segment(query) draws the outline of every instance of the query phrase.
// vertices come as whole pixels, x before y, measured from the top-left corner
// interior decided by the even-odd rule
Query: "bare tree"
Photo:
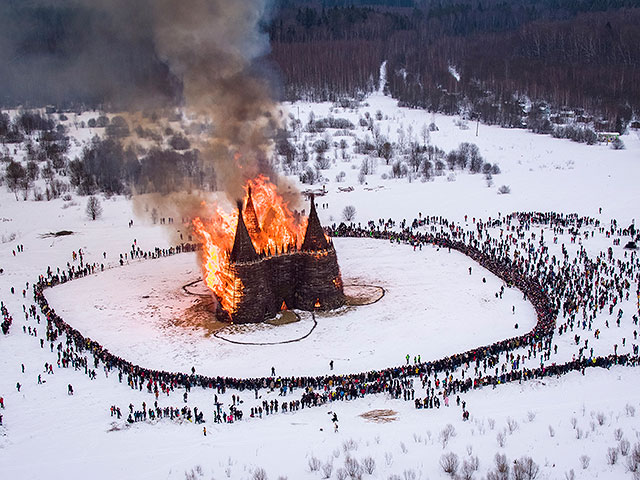
[[[387,141],[383,143],[382,144],[379,150],[379,156],[385,159],[386,164],[389,165],[390,160],[393,156],[393,148],[390,142]]]
[[[421,131],[422,141],[423,139],[423,144],[426,145],[430,143],[430,132],[427,124],[425,122],[422,127]]]
[[[27,174],[20,179],[20,188],[22,189],[23,193],[23,200],[27,201],[29,191],[33,186],[33,181]]]
[[[356,208],[352,205],[349,205],[345,206],[342,213],[343,217],[346,222],[350,222],[354,220],[356,213]]]
[[[21,164],[12,160],[7,167],[5,175],[7,183],[9,190],[13,192],[15,196],[16,200],[18,200],[17,192],[21,187],[22,181],[27,175],[26,171]]]
[[[89,218],[94,221],[102,215],[102,207],[98,198],[91,196],[87,202],[86,212]]]

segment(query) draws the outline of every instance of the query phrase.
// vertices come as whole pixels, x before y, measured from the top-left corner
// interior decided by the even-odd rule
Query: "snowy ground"
[[[329,361],[333,359],[336,373],[347,373],[377,369],[404,363],[405,354],[420,355],[423,360],[435,360],[453,352],[463,351],[531,330],[536,320],[534,309],[516,289],[507,289],[502,299],[494,297],[504,282],[460,254],[430,247],[416,252],[409,246],[368,239],[336,239],[335,243],[345,284],[360,283],[382,286],[386,293],[381,300],[372,305],[344,308],[337,312],[317,314],[318,326],[309,337],[299,342],[268,346],[234,345],[209,335],[207,330],[187,328],[175,320],[185,316],[195,298],[182,290],[182,286],[198,278],[195,254],[185,254],[115,269],[55,287],[45,292],[50,304],[68,323],[103,345],[110,345],[113,353],[152,369],[189,371],[194,364],[203,375],[250,376],[257,377],[269,374],[271,365],[282,375],[321,375],[328,372]],[[314,326],[309,313],[301,312],[301,322],[278,326],[266,325],[236,326],[219,333],[238,342],[280,342],[302,337]],[[441,341],[451,330],[458,332],[445,343]],[[469,265],[476,268],[475,275],[468,275]],[[517,321],[511,309],[514,305],[518,313]],[[251,361],[238,362],[239,355]],[[519,321],[519,331],[513,328]]]
[[[430,133],[430,143],[448,152],[463,142],[476,143],[486,161],[498,164],[502,173],[493,176],[493,187],[487,187],[484,176],[458,172],[450,178],[450,172],[425,184],[418,179],[383,179],[382,175],[390,173],[391,167],[379,158],[374,174],[367,175],[367,184],[361,185],[356,181],[363,156],[354,154],[352,148],[346,148],[348,162],[342,160],[340,148],[327,155],[334,162],[326,175],[330,182],[327,196],[331,209],[320,219],[341,221],[341,212],[345,205],[354,205],[357,210],[357,222],[380,218],[407,219],[416,217],[418,212],[428,215],[441,215],[458,220],[465,214],[485,219],[513,211],[563,211],[595,216],[601,206],[606,217],[630,222],[637,214],[639,196],[636,183],[640,142],[637,130],[622,137],[627,149],[614,152],[608,145],[589,146],[544,135],[536,135],[520,129],[505,129],[495,126],[479,125],[476,137],[476,125],[471,123],[466,131],[457,126],[458,118],[398,107],[392,99],[375,93],[367,99],[367,106],[355,111],[338,108],[329,103],[293,105],[290,109],[301,120],[304,124],[313,110],[316,119],[332,115],[337,118],[346,118],[355,123],[368,111],[373,117],[379,109],[384,114],[383,120],[375,122],[381,133],[396,142],[409,143],[410,138],[422,144],[421,133],[423,125],[435,122],[439,130]],[[335,130],[328,135],[335,143],[345,138],[350,146],[353,138],[338,135]],[[511,195],[498,195],[497,190],[502,184],[511,187]],[[355,131],[359,138],[372,137],[372,132],[365,129]],[[346,181],[337,184],[334,179],[339,171],[345,171]],[[303,131],[297,134],[311,145],[314,137]],[[353,186],[353,192],[340,192],[337,187]]]
[[[165,420],[139,423],[129,427],[109,416],[109,406],[118,405],[125,414],[129,404],[153,403],[153,396],[133,390],[101,371],[93,382],[83,372],[54,368],[54,375],[43,374],[44,362],[55,362],[57,356],[39,345],[45,327],[23,317],[21,309],[31,303],[20,292],[49,266],[64,268],[74,250],[83,249],[86,261],[113,266],[134,241],[144,249],[170,245],[184,229],[153,226],[146,213],[135,217],[132,202],[124,198],[103,199],[104,216],[94,223],[85,219],[83,198],[45,202],[18,202],[3,188],[0,197],[0,268],[0,296],[15,318],[10,335],[0,337],[0,396],[4,397],[3,425],[0,429],[0,477],[11,479],[68,478],[185,478],[185,472],[201,467],[195,478],[255,479],[256,468],[265,468],[269,478],[322,479],[321,471],[310,472],[309,461],[316,456],[323,464],[333,458],[332,479],[347,456],[375,458],[376,470],[364,478],[447,479],[438,465],[441,454],[451,451],[463,458],[477,454],[481,466],[474,478],[484,478],[497,451],[512,459],[528,454],[541,466],[541,479],[562,479],[572,468],[577,479],[631,479],[623,457],[614,465],[607,465],[606,450],[619,444],[619,435],[633,443],[640,441],[636,412],[640,412],[640,372],[632,368],[592,369],[555,379],[476,390],[462,396],[471,414],[470,422],[462,422],[460,407],[415,411],[412,402],[396,401],[383,395],[262,419],[247,419],[232,425],[212,425],[213,391],[192,390],[187,405],[204,410],[209,436],[203,437],[202,426]],[[399,364],[407,353],[431,359],[515,334],[511,307],[515,304],[521,334],[535,322],[531,308],[516,291],[508,291],[502,301],[494,298],[501,281],[476,266],[469,277],[466,257],[429,248],[416,252],[407,246],[367,240],[335,239],[344,280],[352,279],[385,287],[387,295],[375,305],[359,307],[340,316],[319,318],[317,330],[305,341],[284,346],[256,347],[228,344],[172,323],[194,300],[180,289],[197,275],[198,267],[191,254],[127,265],[45,291],[58,312],[83,333],[144,366],[184,370],[192,367],[211,374],[263,375],[274,365],[280,373],[325,373],[329,359],[334,359],[337,372],[350,372]],[[295,104],[288,110],[304,121],[312,109],[317,119],[330,113],[356,121],[366,112],[384,112],[379,128],[395,142],[434,120],[440,130],[431,134],[431,142],[449,151],[463,141],[476,142],[486,160],[500,165],[502,172],[488,188],[482,176],[458,172],[452,182],[445,175],[428,182],[381,178],[390,169],[381,161],[364,186],[356,182],[360,160],[351,152],[351,162],[343,162],[335,148],[335,161],[325,175],[331,180],[345,170],[345,182],[327,182],[328,195],[318,199],[323,223],[340,222],[344,205],[355,205],[359,222],[385,217],[399,220],[438,214],[464,224],[464,216],[487,218],[517,210],[576,212],[600,218],[605,226],[613,216],[626,226],[639,216],[640,141],[635,132],[623,137],[627,150],[614,151],[604,145],[588,146],[521,131],[482,126],[461,130],[453,118],[400,108],[391,100],[376,93],[360,111],[341,111],[328,104]],[[592,340],[596,356],[611,353],[613,344],[630,349],[635,298],[623,303],[625,314],[622,327],[603,330],[600,340]],[[573,245],[566,234],[551,250],[556,253],[564,242],[573,257],[582,245],[592,256],[612,245],[612,239],[598,235]],[[553,338],[560,349],[552,361],[565,362],[577,353],[571,334]],[[396,421],[384,424],[366,422],[360,415],[374,409],[394,409]],[[305,315],[301,322],[264,332],[270,338],[304,330],[310,321]],[[457,434],[444,449],[438,436],[449,422]],[[183,406],[182,391],[157,400],[160,405]],[[508,418],[518,423],[501,448],[497,436],[507,428]],[[328,411],[333,409],[340,417],[340,433],[333,433]],[[249,392],[241,394],[245,411],[259,403]],[[66,229],[75,234],[56,238],[41,235]],[[497,195],[497,186],[510,185],[512,194]],[[23,333],[23,327],[37,327],[37,337]],[[233,337],[255,339],[258,332],[246,332]],[[588,455],[590,465],[583,470],[579,456]],[[91,137],[86,128],[77,134],[81,141]],[[77,394],[67,396],[67,384],[72,383]],[[12,254],[17,244],[24,244],[24,253]],[[221,397],[228,406],[232,391]],[[615,255],[623,257],[622,247],[615,247]],[[264,390],[262,398],[278,398]],[[350,187],[352,192],[339,192],[338,187]],[[36,383],[39,373],[46,383]]]

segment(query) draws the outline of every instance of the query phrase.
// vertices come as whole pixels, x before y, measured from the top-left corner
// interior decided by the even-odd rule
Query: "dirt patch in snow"
[[[210,297],[196,299],[194,303],[185,310],[183,315],[178,316],[173,319],[173,324],[179,327],[188,328],[200,328],[206,330],[206,336],[209,336],[229,325],[216,319],[214,313],[216,306],[216,301]]]
[[[349,306],[358,306],[369,305],[377,302],[385,295],[385,291],[383,287],[373,285],[353,284],[348,285],[344,285],[344,292],[346,299],[346,304]]]
[[[370,422],[377,423],[389,423],[397,420],[397,412],[389,409],[376,409],[362,414],[359,416]]]

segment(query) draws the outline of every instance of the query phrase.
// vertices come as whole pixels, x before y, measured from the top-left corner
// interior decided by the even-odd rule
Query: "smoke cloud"
[[[151,106],[177,101],[180,95],[179,79],[171,75],[168,66],[160,60],[155,49],[152,20],[147,13],[153,4],[152,0],[129,2],[122,0],[95,1],[87,0],[5,0],[0,3],[0,83],[3,87],[0,97],[5,105],[41,106],[48,103],[67,106],[86,105],[94,106],[105,104],[118,108],[135,103],[141,107],[145,101]]]
[[[233,199],[241,197],[244,181],[262,172],[273,177],[267,159],[271,152],[273,135],[280,122],[272,72],[264,60],[269,48],[268,36],[261,27],[271,13],[271,2],[267,0],[4,0],[0,5],[0,82],[4,104],[106,104],[112,108],[134,111],[178,105],[187,112],[209,118],[213,129],[203,145],[198,145],[202,155],[214,163],[220,187]]]
[[[244,181],[260,173],[271,173],[265,158],[271,146],[273,134],[278,125],[275,98],[268,70],[257,61],[267,53],[269,48],[268,37],[260,30],[260,22],[269,14],[267,0],[193,0],[186,2],[175,0],[159,0],[154,11],[155,40],[159,54],[168,64],[173,75],[182,80],[185,105],[196,114],[207,116],[212,120],[213,130],[210,141],[205,148],[205,154],[216,160],[216,171],[226,191],[233,197],[241,197]]]

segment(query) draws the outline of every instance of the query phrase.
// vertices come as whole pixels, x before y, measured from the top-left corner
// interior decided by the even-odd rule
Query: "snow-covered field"
[[[198,278],[195,254],[185,254],[115,269],[55,287],[46,293],[51,306],[69,323],[100,344],[111,346],[112,353],[153,369],[189,371],[193,365],[204,375],[257,377],[268,375],[272,365],[282,375],[321,375],[329,372],[329,361],[333,360],[335,373],[356,372],[402,364],[407,353],[425,360],[435,360],[448,354],[491,343],[531,329],[537,320],[532,306],[515,289],[507,289],[502,299],[495,298],[503,282],[461,254],[429,247],[415,252],[409,246],[368,239],[336,239],[335,243],[341,266],[344,282],[383,286],[385,297],[372,305],[345,307],[337,312],[317,313],[318,325],[309,337],[298,342],[268,346],[231,344],[208,334],[205,328],[191,329],[176,322],[194,302],[194,297],[184,292],[182,286]],[[310,314],[301,311],[301,322],[278,326],[267,325],[233,326],[219,334],[237,342],[256,343],[282,342],[304,336],[314,326]],[[519,331],[514,329],[513,305],[518,312]],[[468,267],[474,265],[477,270],[475,275],[468,275]],[[239,362],[237,357],[245,357],[251,361]]]
[[[538,478],[578,479],[632,479],[623,455],[613,466],[607,463],[607,450],[626,438],[632,445],[640,441],[640,373],[634,368],[589,369],[556,378],[477,389],[460,396],[470,412],[470,421],[464,423],[455,400],[439,409],[416,410],[412,401],[395,400],[384,394],[258,419],[247,418],[249,408],[279,396],[264,389],[258,401],[252,392],[240,392],[245,419],[232,425],[212,423],[214,390],[193,389],[186,404],[204,411],[208,436],[199,425],[165,419],[126,425],[130,402],[139,410],[156,399],[148,392],[133,390],[99,368],[93,381],[80,370],[53,367],[54,374],[44,374],[45,362],[56,364],[57,355],[39,344],[46,326],[22,315],[32,298],[21,291],[48,267],[65,269],[74,251],[83,250],[87,262],[106,263],[106,271],[45,291],[51,303],[67,322],[114,352],[146,367],[229,375],[267,375],[273,365],[279,374],[324,374],[333,359],[336,372],[356,372],[401,364],[406,354],[430,360],[527,331],[535,321],[533,310],[516,290],[507,289],[502,299],[494,298],[502,282],[481,268],[459,254],[428,247],[420,250],[380,240],[335,239],[344,281],[384,286],[386,295],[376,304],[353,308],[337,316],[319,316],[317,329],[303,342],[271,346],[233,345],[176,323],[197,297],[186,295],[181,286],[197,278],[199,269],[193,253],[117,266],[119,253],[128,251],[134,242],[144,249],[169,246],[183,228],[154,226],[147,216],[135,217],[131,200],[117,197],[103,200],[104,216],[93,223],[85,218],[84,199],[18,202],[3,188],[0,197],[0,269],[0,297],[15,319],[9,336],[0,336],[0,396],[4,398],[3,424],[0,428],[0,479],[71,478],[183,478],[193,470],[193,478],[253,479],[263,467],[269,478],[323,479],[322,471],[312,471],[315,457],[337,479],[348,455],[361,462],[370,455],[375,461],[375,470],[363,478],[396,479],[447,479],[438,463],[442,454],[453,451],[463,460],[477,455],[480,467],[473,478],[482,479],[493,466],[495,452],[505,453],[510,461],[528,454],[542,467]],[[435,122],[440,130],[431,133],[430,141],[447,151],[465,140],[476,143],[487,161],[499,164],[501,171],[489,188],[483,176],[457,172],[428,181],[382,178],[391,169],[381,160],[362,186],[357,180],[360,158],[347,147],[351,162],[342,161],[339,148],[331,147],[326,196],[318,198],[320,218],[326,224],[341,221],[343,206],[355,205],[357,223],[380,218],[411,221],[417,214],[443,216],[472,228],[472,220],[523,210],[574,212],[598,218],[605,227],[613,217],[626,226],[639,216],[640,140],[635,131],[623,137],[627,149],[617,152],[604,145],[589,146],[515,130],[483,126],[460,129],[453,118],[397,107],[392,100],[375,93],[359,111],[343,111],[328,104],[289,104],[288,109],[304,121],[312,110],[317,119],[330,113],[356,122],[367,111],[384,113],[378,128],[394,142],[419,133],[424,124]],[[621,327],[603,330],[599,341],[589,336],[594,355],[631,351],[635,297],[619,305],[625,310]],[[304,313],[300,323],[224,334],[250,341],[303,335],[311,321]],[[594,236],[571,245],[567,233],[549,250],[556,255],[564,242],[573,259],[582,246],[592,256],[612,245],[612,239],[596,231]],[[550,362],[565,362],[578,353],[572,333],[553,338],[559,349]],[[395,420],[388,423],[369,423],[359,415],[375,409],[393,409]],[[158,398],[159,406],[185,406],[180,390]],[[443,448],[441,433],[451,423],[456,433]],[[108,414],[110,406],[119,405],[125,417],[118,421]],[[328,411],[337,412],[341,431],[334,433]],[[229,390],[219,397],[227,407],[238,392]],[[41,235],[66,229],[75,234],[54,238]],[[511,194],[497,195],[499,185],[510,185]],[[343,183],[332,181],[340,171],[346,171]],[[23,332],[23,327],[37,328],[37,337]],[[625,258],[622,246],[614,246],[616,257]],[[67,384],[73,384],[75,395],[67,396]],[[312,144],[315,136],[299,131]],[[87,131],[77,133],[80,139],[90,138]],[[25,251],[12,253],[22,243]],[[338,191],[352,185],[353,192]],[[295,391],[287,400],[300,397]],[[604,323],[604,313],[595,322]]]

